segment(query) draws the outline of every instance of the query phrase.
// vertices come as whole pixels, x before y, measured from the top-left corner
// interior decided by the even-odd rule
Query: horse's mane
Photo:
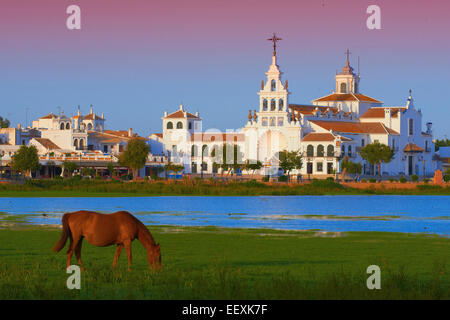
[[[138,219],[132,215],[131,215],[135,221],[138,228],[138,237],[140,241],[144,239],[148,241],[151,246],[155,246],[157,244],[156,243],[153,237],[147,227]]]

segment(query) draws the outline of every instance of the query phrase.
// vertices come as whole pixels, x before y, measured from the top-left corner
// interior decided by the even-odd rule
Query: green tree
[[[5,118],[4,120],[3,117],[0,116],[0,128],[8,128],[10,126],[10,122],[9,120]]]
[[[74,171],[78,169],[78,164],[76,162],[70,161],[64,161],[62,165],[63,169],[68,172],[70,177],[72,177]]]
[[[301,154],[299,151],[288,151],[284,150],[279,153],[279,157],[280,161],[279,166],[281,168],[287,173],[288,179],[289,181],[290,172],[295,169],[298,170],[302,169],[303,162]]]
[[[435,151],[438,151],[440,147],[443,147],[450,146],[450,140],[448,139],[441,139],[443,140],[437,139],[435,142]]]
[[[138,138],[133,138],[128,141],[125,151],[122,152],[119,157],[119,162],[120,164],[128,167],[132,170],[133,174],[133,179],[137,179],[139,169],[143,168],[145,165],[147,157],[150,151],[150,146],[144,141]]]
[[[362,158],[368,161],[370,164],[378,166],[378,172],[381,177],[381,163],[388,163],[393,159],[394,153],[392,149],[388,146],[384,144],[378,142],[374,142],[376,143],[368,144],[360,149],[360,153]]]
[[[349,161],[347,157],[345,157],[342,162],[341,165],[342,170],[346,168],[346,172],[350,174],[361,174],[362,170],[362,166],[361,163],[357,163],[350,161]]]
[[[112,178],[115,174],[114,166],[112,162],[109,162],[107,165],[107,167],[110,178]]]
[[[21,172],[27,174],[25,175],[31,177],[31,172],[39,169],[40,167],[38,154],[37,150],[35,146],[29,146],[22,145],[16,153],[14,154],[11,166],[13,170]]]
[[[253,176],[255,171],[261,169],[262,167],[262,162],[258,160],[259,161],[254,161],[247,160],[245,165],[245,169],[248,170],[252,170],[252,178]]]

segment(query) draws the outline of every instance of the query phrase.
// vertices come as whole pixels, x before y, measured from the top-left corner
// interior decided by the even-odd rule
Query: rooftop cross
[[[273,56],[276,56],[276,45],[277,41],[283,40],[282,39],[277,37],[276,34],[277,33],[273,33],[273,34],[272,38],[267,39],[268,41],[272,41],[273,43]]]
[[[351,53],[348,48],[345,53],[347,56],[347,65],[349,62],[349,56]]]

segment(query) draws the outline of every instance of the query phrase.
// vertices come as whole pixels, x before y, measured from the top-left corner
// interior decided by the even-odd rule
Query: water
[[[380,231],[418,233],[420,232],[450,235],[450,197],[446,196],[260,196],[258,197],[163,197],[89,198],[0,198],[0,225],[8,223],[9,215],[15,215],[24,223],[44,225],[60,224],[62,213],[80,210],[90,210],[108,213],[123,210],[131,212],[147,225],[212,226],[246,228],[269,228],[291,230],[319,230],[339,232],[344,231]]]

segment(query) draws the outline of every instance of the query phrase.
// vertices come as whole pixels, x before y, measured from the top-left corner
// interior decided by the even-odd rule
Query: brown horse
[[[67,251],[67,268],[71,263],[71,258],[74,250],[79,264],[83,270],[81,258],[81,250],[83,237],[93,245],[102,247],[117,244],[114,260],[112,266],[114,268],[124,246],[128,259],[128,269],[130,270],[132,262],[132,258],[131,245],[133,240],[137,238],[141,242],[148,252],[148,262],[153,270],[161,270],[161,254],[159,244],[156,244],[150,232],[144,224],[127,211],[121,211],[110,214],[105,214],[89,211],[76,211],[78,212],[65,213],[62,218],[62,224],[63,228],[61,237],[58,242],[51,250],[58,252],[64,247],[68,237],[71,241]]]

